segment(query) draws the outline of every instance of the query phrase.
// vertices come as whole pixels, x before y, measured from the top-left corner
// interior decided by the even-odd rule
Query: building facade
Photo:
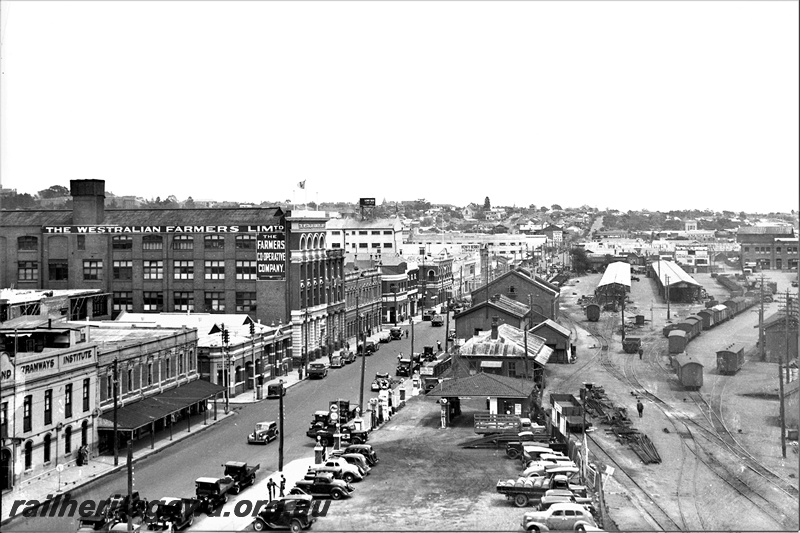
[[[791,226],[748,226],[739,228],[737,235],[737,240],[741,247],[740,255],[742,268],[752,265],[763,270],[775,269],[780,270],[796,270],[798,266],[798,239]]]
[[[379,267],[371,260],[362,261],[352,258],[353,262],[348,262],[345,269],[346,309],[345,339],[355,339],[359,335],[369,336],[380,327],[382,310],[381,275]],[[355,345],[350,348],[355,349]]]
[[[560,300],[560,289],[540,278],[533,276],[525,269],[519,268],[510,271],[473,290],[471,295],[473,306],[485,301],[495,294],[501,294],[511,299],[519,302],[531,308],[531,324],[538,323],[546,319],[558,321]]]

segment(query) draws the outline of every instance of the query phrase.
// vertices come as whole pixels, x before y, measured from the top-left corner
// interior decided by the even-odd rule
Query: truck
[[[151,514],[146,515],[145,520],[148,530],[161,531],[167,530],[174,531],[193,525],[195,513],[199,512],[201,505],[200,500],[193,498],[187,498],[165,497],[159,500],[155,508]]]
[[[201,509],[209,515],[218,507],[225,504],[228,500],[228,494],[233,492],[236,484],[232,478],[226,476],[221,478],[209,477],[203,477],[196,479],[195,485],[196,487],[196,497],[200,502]]]
[[[231,492],[238,494],[242,490],[250,486],[254,485],[256,477],[256,473],[260,468],[260,464],[250,465],[244,462],[236,461],[229,461],[222,465],[224,468],[224,476],[234,479],[234,487]]]
[[[584,497],[586,496],[586,487],[579,485],[571,484],[565,475],[556,475],[550,477],[528,478],[523,477],[516,479],[502,480],[497,483],[496,489],[498,493],[505,495],[507,500],[513,501],[516,506],[520,507],[524,507],[532,503],[538,504],[547,491],[555,489],[570,490],[575,494]]]
[[[121,522],[127,522],[130,517],[144,516],[147,508],[147,501],[141,498],[138,491],[133,491],[130,496],[124,491],[115,491],[106,501],[106,505],[105,509],[106,517],[110,520],[115,520]]]
[[[335,424],[330,424],[323,427],[313,427],[306,432],[306,435],[316,440],[319,437],[321,445],[326,447],[334,445],[334,438],[337,428]],[[362,444],[368,441],[368,432],[365,430],[357,430],[349,425],[342,425],[339,429],[341,436],[341,441],[343,445],[352,444]]]

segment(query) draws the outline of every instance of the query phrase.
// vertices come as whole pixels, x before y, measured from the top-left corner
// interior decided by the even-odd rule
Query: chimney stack
[[[499,317],[497,316],[493,316],[492,319],[492,323],[491,338],[495,341],[498,337],[498,323]]]
[[[70,192],[73,199],[73,224],[78,225],[98,225],[104,223],[104,218],[105,184],[104,180],[89,179],[85,180],[70,180]]]

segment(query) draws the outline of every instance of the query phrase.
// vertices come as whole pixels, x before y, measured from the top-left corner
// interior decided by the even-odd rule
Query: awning
[[[502,368],[502,362],[500,361],[481,361],[480,366],[482,368]]]
[[[199,379],[192,382],[163,392],[159,394],[122,407],[117,410],[118,430],[127,431],[132,431],[145,426],[166,416],[180,411],[194,404],[208,399],[224,391],[224,387],[203,380]],[[98,430],[113,429],[113,409],[100,415]]]

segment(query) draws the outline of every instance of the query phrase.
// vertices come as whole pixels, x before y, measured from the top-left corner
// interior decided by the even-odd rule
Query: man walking
[[[643,411],[644,407],[641,401],[642,400],[637,400],[637,410],[640,418],[642,418],[643,414]]]
[[[283,474],[281,474],[280,489],[280,497],[284,497],[285,495],[285,490],[286,480]]]
[[[405,338],[408,338],[408,334],[409,336],[408,330],[405,330]]]
[[[270,502],[275,496],[275,488],[276,484],[274,480],[270,478],[267,485],[268,489],[269,498]]]
[[[643,357],[643,349],[640,348],[638,351],[639,357],[641,361]]]

